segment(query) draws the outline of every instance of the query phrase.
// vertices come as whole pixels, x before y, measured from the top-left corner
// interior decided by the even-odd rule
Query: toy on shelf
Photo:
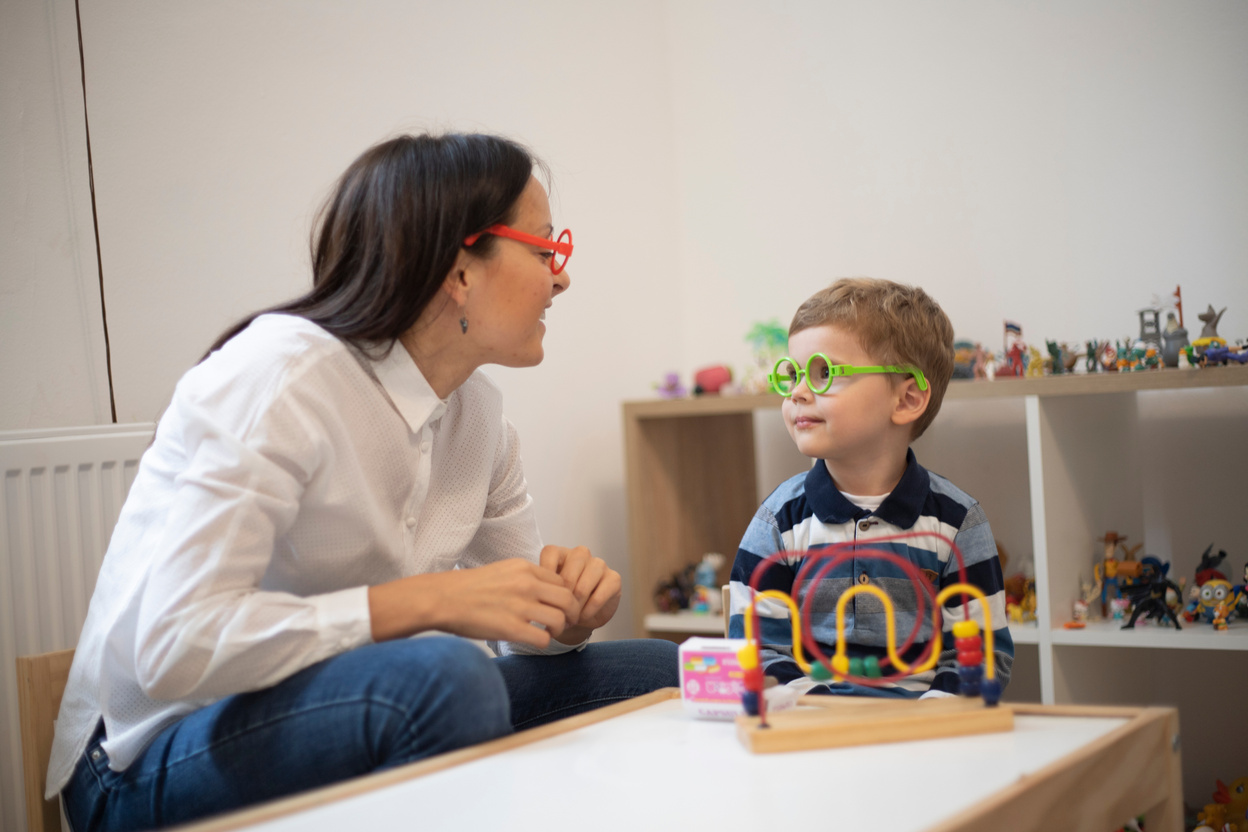
[[[774,367],[776,361],[787,353],[787,331],[776,319],[755,323],[744,337],[752,349],[752,363],[747,370],[741,383],[744,392],[757,394],[770,392],[768,375]]]
[[[1110,601],[1121,598],[1122,583],[1129,579],[1137,577],[1139,573],[1139,564],[1134,562],[1134,555],[1140,546],[1128,550],[1125,544],[1127,536],[1120,536],[1114,531],[1110,531],[1100,539],[1105,546],[1101,561],[1094,566],[1094,580],[1100,588],[1101,617],[1106,619],[1110,614]],[[1120,545],[1123,550],[1124,556],[1121,560],[1115,556]]]
[[[727,392],[726,388],[732,383],[732,374],[731,369],[724,365],[716,365],[696,371],[694,375],[694,386],[693,391],[694,395],[715,394]]]
[[[1212,543],[1202,554],[1195,575],[1195,583],[1191,589],[1190,599],[1183,613],[1183,618],[1188,622],[1201,621],[1213,625],[1216,630],[1225,630],[1228,623],[1244,610],[1248,612],[1248,598],[1245,594],[1245,584],[1233,585],[1218,568],[1228,554],[1221,549],[1216,556],[1212,554]],[[1248,565],[1245,565],[1245,578],[1248,583]]]
[[[1248,351],[1235,346],[1211,346],[1206,348],[1200,359],[1200,366],[1223,366],[1232,361],[1241,365],[1248,363]]]
[[[1195,579],[1197,587],[1208,580],[1214,578],[1226,580],[1226,575],[1217,568],[1227,556],[1226,550],[1219,550],[1217,555],[1212,555],[1212,542],[1202,554],[1195,573]]]
[[[1213,802],[1205,805],[1197,817],[1199,825],[1192,832],[1200,832],[1205,829],[1211,832],[1248,832],[1248,777],[1233,781],[1229,786],[1217,779],[1217,789],[1213,795]]]
[[[717,576],[725,561],[725,556],[718,553],[707,553],[697,565],[694,572],[694,591],[690,605],[690,611],[715,615],[721,614],[723,610],[721,589]]]
[[[894,739],[942,736],[1011,729],[1012,717],[1007,710],[995,708],[1002,694],[995,667],[991,612],[981,589],[967,582],[962,553],[952,541],[936,533],[908,533],[872,539],[873,546],[917,538],[946,542],[958,565],[958,582],[937,591],[925,574],[913,563],[889,551],[847,543],[805,552],[782,551],[768,556],[754,570],[749,581],[750,601],[744,611],[745,646],[738,652],[745,689],[742,700],[747,715],[737,721],[742,742],[753,751],[790,750],[884,741],[881,737],[846,729],[846,707],[828,705],[825,711],[785,713],[786,722],[768,722],[761,657],[762,639],[756,606],[764,600],[788,607],[794,660],[804,673],[814,682],[848,682],[874,688],[900,677],[934,669],[942,651],[942,607],[950,598],[961,597],[962,618],[953,625],[961,695],[982,698],[982,705],[966,702],[899,702],[877,715],[894,727],[903,723],[912,734]],[[876,583],[856,583],[841,593],[836,604],[836,641],[832,657],[825,656],[811,630],[810,607],[816,591],[805,591],[802,610],[795,601],[804,586],[816,587],[839,564],[862,558],[884,560],[900,569],[912,583],[917,607],[914,627],[898,648],[893,601]],[[885,610],[886,656],[849,657],[845,629],[845,607],[857,595],[866,593],[877,599]],[[799,557],[802,563],[792,585],[793,596],[780,591],[757,589],[768,569]],[[920,635],[930,603],[932,635],[920,654],[909,663],[902,658]],[[970,616],[970,598],[977,599],[984,618],[984,632]],[[1009,715],[1005,718],[983,714],[993,709]]]
[[[1044,357],[1037,348],[1033,346],[1027,347],[1026,366],[1026,377],[1040,377],[1045,375],[1045,370],[1051,365],[1051,360]]]
[[[1081,598],[1074,600],[1072,607],[1072,618],[1063,625],[1067,629],[1082,629],[1086,627],[1088,619],[1089,607],[1089,603]]]
[[[1145,614],[1145,620],[1170,621],[1176,629],[1182,629],[1177,617],[1167,602],[1167,591],[1172,590],[1181,596],[1182,589],[1167,578],[1169,563],[1164,564],[1157,558],[1151,556],[1141,559],[1142,570],[1139,580],[1126,588],[1126,593],[1134,608],[1129,620],[1121,629],[1129,629],[1134,627],[1141,614]]]
[[[1020,324],[1006,320],[1004,323],[1002,356],[1004,365],[1000,374],[1008,376],[1021,377],[1025,374],[1026,366],[1024,358],[1026,354],[1026,346],[1022,340],[1022,329]]]
[[[1206,581],[1199,586],[1199,591],[1194,607],[1190,606],[1184,617],[1190,621],[1198,620],[1215,625],[1215,629],[1226,629],[1225,625],[1232,617],[1238,600],[1229,581],[1214,578]]]
[[[653,596],[654,605],[659,612],[670,613],[689,608],[695,589],[694,576],[696,569],[696,564],[690,564],[673,575],[670,579],[660,581],[655,588]]]
[[[1161,345],[1161,331],[1159,321],[1160,309],[1156,307],[1146,307],[1138,311],[1140,326],[1139,340],[1146,344],[1151,344],[1160,351]]]
[[[1034,578],[1024,573],[1019,573],[1004,581],[1006,596],[1006,603],[1007,615],[1011,623],[1021,623],[1035,621],[1036,599]]]
[[[1118,356],[1116,347],[1113,343],[1107,341],[1100,346],[1100,350],[1098,356],[1102,370],[1108,372],[1116,372],[1118,368]]]
[[[954,365],[952,379],[970,379],[975,377],[974,366],[975,350],[978,345],[973,342],[964,340],[954,340]]]
[[[674,372],[670,372],[664,375],[663,382],[653,384],[656,391],[661,398],[671,399],[684,397],[688,391],[680,381],[678,373]]]
[[[1173,296],[1175,300],[1174,304],[1175,310],[1167,313],[1167,321],[1162,333],[1162,355],[1165,366],[1173,368],[1180,366],[1180,357],[1183,353],[1183,349],[1188,343],[1188,333],[1183,323],[1181,288],[1177,285]]]
[[[1225,347],[1226,341],[1217,334],[1217,326],[1226,310],[1226,306],[1220,311],[1215,312],[1214,307],[1210,304],[1206,312],[1201,313],[1197,316],[1203,323],[1201,336],[1195,343],[1200,349],[1213,344]]]

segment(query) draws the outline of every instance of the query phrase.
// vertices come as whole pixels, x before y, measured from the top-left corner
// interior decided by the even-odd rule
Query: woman
[[[541,546],[513,429],[502,415],[500,391],[477,369],[488,362],[521,368],[543,360],[544,311],[569,285],[570,233],[553,242],[549,203],[525,149],[494,136],[401,137],[371,148],[349,167],[323,211],[313,245],[313,288],[307,295],[241,321],[180,381],[132,486],[101,570],[60,712],[48,778],[48,796],[61,792],[73,829],[145,829],[174,824],[426,757],[676,683],[675,645],[647,640],[585,645],[591,631],[609,621],[619,604],[620,576],[583,548]],[[502,657],[494,660],[464,638],[407,638],[430,630],[487,640]]]

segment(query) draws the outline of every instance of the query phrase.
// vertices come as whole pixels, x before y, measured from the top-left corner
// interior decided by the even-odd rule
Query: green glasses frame
[[[839,377],[863,374],[902,374],[911,375],[915,378],[919,391],[928,390],[928,383],[922,371],[913,365],[860,366],[844,364],[833,364],[824,353],[814,353],[808,360],[804,369],[796,360],[786,356],[777,360],[768,379],[773,391],[783,396],[789,396],[804,377],[809,389],[816,394],[824,394],[830,389],[834,381]],[[817,359],[821,359],[829,368],[827,383],[820,387],[813,382],[810,371],[813,363]],[[786,362],[797,369],[796,378],[789,374],[780,374],[780,366]]]

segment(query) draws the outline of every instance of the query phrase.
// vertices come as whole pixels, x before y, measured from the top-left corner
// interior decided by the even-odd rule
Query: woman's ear
[[[930,385],[927,390],[919,390],[916,380],[911,376],[907,376],[898,388],[892,418],[893,423],[897,425],[911,425],[924,414],[930,401],[931,391]]]
[[[472,284],[475,280],[479,259],[469,255],[465,249],[461,249],[452,268],[445,279],[442,287],[455,305],[461,307],[466,305]]]

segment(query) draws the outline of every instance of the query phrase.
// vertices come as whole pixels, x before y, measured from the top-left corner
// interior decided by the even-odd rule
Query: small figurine
[[[1026,364],[1026,377],[1039,377],[1043,376],[1050,362],[1046,360],[1037,348],[1033,346],[1028,346],[1028,356]]]
[[[1163,564],[1159,559],[1149,556],[1141,560],[1142,571],[1141,580],[1131,585],[1127,590],[1128,597],[1134,603],[1134,610],[1127,624],[1122,629],[1132,628],[1141,614],[1145,614],[1145,620],[1153,619],[1164,623],[1168,618],[1176,629],[1182,629],[1177,617],[1166,602],[1167,591],[1171,589],[1180,594],[1182,589],[1167,578],[1169,563]]]
[[[1008,362],[1008,370],[1007,375],[1018,377],[1022,377],[1025,372],[1024,347],[1021,342],[1017,342],[1006,352],[1006,359]]]
[[[695,588],[690,607],[691,611],[712,614],[722,613],[722,594],[717,576],[725,561],[724,555],[717,553],[706,553],[695,568],[694,577]]]
[[[718,365],[710,367],[704,368],[695,372],[694,379],[695,385],[693,391],[695,395],[717,394],[725,391],[726,386],[732,382],[732,372],[726,365]]]
[[[1105,619],[1109,614],[1108,604],[1110,587],[1112,586],[1115,598],[1120,595],[1118,576],[1119,561],[1115,556],[1118,544],[1127,540],[1126,536],[1120,536],[1114,531],[1109,531],[1101,540],[1105,546],[1102,561],[1094,566],[1094,580],[1100,587],[1101,616]]]
[[[995,375],[995,362],[991,354],[980,344],[976,342],[974,353],[972,359],[972,369],[973,377],[978,380],[992,380]]]
[[[1086,349],[1085,354],[1085,368],[1087,373],[1094,373],[1101,369],[1099,355],[1101,344],[1095,340],[1085,341]]]
[[[1036,620],[1035,611],[1036,607],[1035,586],[1035,580],[1022,572],[1004,581],[1004,587],[1006,594],[1006,602],[1007,614],[1011,622],[1022,623]]]
[[[1224,623],[1230,619],[1232,606],[1236,600],[1233,596],[1233,587],[1229,582],[1223,579],[1210,579],[1200,586],[1197,602],[1195,609],[1185,612],[1185,616],[1189,621],[1198,619],[1213,624],[1220,613]]]
[[[1046,340],[1046,348],[1050,356],[1050,363],[1052,374],[1056,375],[1065,373],[1065,362],[1062,347],[1057,342]]]
[[[1226,307],[1215,313],[1213,305],[1209,305],[1207,311],[1198,315],[1198,318],[1204,323],[1201,334],[1201,339],[1210,338],[1216,338],[1221,340],[1217,332],[1217,326],[1222,316],[1226,312]]]
[[[1221,572],[1217,568],[1227,556],[1226,550],[1220,550],[1216,556],[1211,555],[1213,543],[1211,543],[1202,554],[1195,575],[1196,585],[1198,586],[1213,578],[1225,580],[1227,576]]]
[[[663,382],[653,384],[656,391],[661,398],[671,399],[684,397],[687,393],[687,389],[681,384],[678,373],[670,372],[665,374]]]
[[[1216,780],[1217,788],[1213,795],[1213,802],[1206,805],[1197,817],[1199,824],[1216,832],[1248,832],[1248,776],[1234,781],[1228,786],[1220,780]]]
[[[1088,620],[1089,604],[1081,598],[1074,601],[1072,607],[1072,626],[1069,628],[1081,628],[1086,626]]]
[[[1163,341],[1162,356],[1165,366],[1172,368],[1178,367],[1180,363],[1180,356],[1185,346],[1189,344],[1187,331],[1182,325],[1180,320],[1176,319],[1175,313],[1172,311],[1167,313],[1167,322],[1162,334]]]
[[[970,379],[975,377],[973,366],[975,346],[973,342],[963,340],[954,340],[954,363],[952,379]]]
[[[1212,346],[1205,348],[1201,361],[1201,366],[1224,365],[1231,361],[1241,364],[1248,363],[1248,351],[1238,349],[1234,347]]]
[[[1118,356],[1114,344],[1106,340],[1100,347],[1098,357],[1103,371],[1110,372],[1117,371]]]
[[[1151,344],[1160,350],[1161,346],[1161,336],[1159,322],[1160,309],[1153,307],[1147,307],[1138,311],[1140,322],[1140,331],[1139,340],[1147,344]]]
[[[747,370],[741,384],[745,393],[767,393],[770,387],[767,377],[777,360],[787,352],[787,330],[775,319],[765,322],[755,323],[744,338],[751,346],[753,362]]]

